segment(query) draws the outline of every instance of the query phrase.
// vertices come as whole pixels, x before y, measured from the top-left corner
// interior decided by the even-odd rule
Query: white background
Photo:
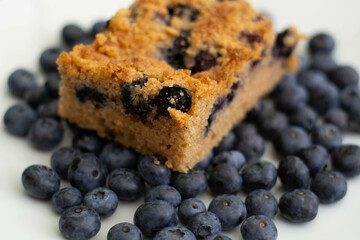
[[[108,19],[120,8],[128,6],[131,1],[119,0],[87,1],[83,0],[0,0],[0,116],[2,117],[7,108],[18,101],[8,93],[6,82],[8,76],[15,68],[24,67],[37,73],[41,83],[45,77],[39,73],[38,60],[39,55],[46,47],[55,46],[60,42],[59,33],[63,25],[70,22],[76,22],[88,29],[97,19]],[[58,229],[58,222],[59,216],[52,211],[50,202],[34,200],[27,195],[21,185],[21,173],[28,166],[35,163],[49,165],[50,152],[39,152],[32,149],[26,140],[9,135],[5,130],[1,119],[0,128],[0,159],[1,163],[0,172],[0,239],[34,239],[38,240],[57,239],[62,239]],[[279,30],[288,25],[296,25],[300,31],[309,35],[321,30],[329,32],[335,36],[337,41],[336,56],[339,63],[344,64],[350,64],[360,70],[360,16],[359,12],[360,2],[352,0],[305,0],[297,1],[275,0],[251,0],[256,8],[269,14],[274,17],[275,27]],[[320,206],[318,217],[312,222],[305,224],[291,224],[284,221],[278,214],[275,220],[279,234],[279,240],[318,240],[322,239],[331,240],[360,240],[360,176],[348,181],[348,194],[343,200],[335,204]],[[114,224],[125,221],[132,222],[133,213],[142,200],[135,203],[129,203],[121,202],[115,214],[102,222],[102,227],[99,233],[94,239],[106,239],[107,230]],[[277,164],[277,158],[272,154],[272,149],[269,145],[264,159],[273,161]],[[360,144],[360,136],[352,135],[345,138],[345,143],[355,143]],[[238,228],[225,233],[233,239],[241,239]],[[208,204],[211,199],[205,194],[200,197]],[[279,185],[273,191],[279,199]],[[63,145],[68,145],[70,138],[64,140]],[[62,187],[67,185],[62,182]],[[239,195],[244,199],[245,195]]]

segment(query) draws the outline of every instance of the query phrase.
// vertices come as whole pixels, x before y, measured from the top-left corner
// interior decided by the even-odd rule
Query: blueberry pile
[[[32,165],[25,169],[22,175],[22,184],[31,197],[51,200],[54,211],[60,214],[59,230],[66,239],[87,239],[96,235],[100,229],[102,220],[115,212],[120,201],[131,201],[144,197],[144,202],[134,213],[133,223],[122,222],[108,230],[107,240],[141,240],[145,237],[160,240],[230,239],[221,231],[238,228],[245,240],[276,240],[278,235],[273,219],[279,211],[285,220],[295,223],[309,222],[316,217],[320,203],[327,204],[341,200],[347,193],[347,178],[360,175],[360,146],[342,144],[342,133],[360,130],[360,90],[358,86],[359,75],[351,66],[338,66],[332,55],[335,45],[334,39],[329,34],[318,34],[310,39],[309,48],[311,59],[301,58],[301,68],[297,75],[287,74],[271,94],[250,111],[243,122],[238,124],[206,158],[187,173],[174,173],[164,165],[166,160],[161,156],[143,156],[118,144],[100,138],[93,132],[79,128],[75,124],[64,121],[73,132],[72,146],[60,148],[53,152],[50,162],[51,168],[44,165]],[[28,138],[34,148],[40,150],[52,150],[61,143],[64,134],[62,120],[57,114],[57,103],[60,79],[55,62],[60,53],[75,44],[91,42],[96,34],[106,28],[106,22],[97,22],[89,33],[74,24],[65,26],[62,31],[64,46],[47,49],[41,54],[40,64],[46,77],[46,84],[38,86],[37,76],[24,69],[15,70],[9,77],[8,84],[11,93],[25,102],[9,107],[3,118],[6,130],[11,134]],[[271,141],[278,155],[278,166],[261,159],[265,149],[265,141]],[[207,208],[197,196],[208,189],[214,198]],[[281,183],[284,193],[278,201],[271,192],[277,181]],[[71,187],[61,188],[61,181],[70,181]],[[244,200],[237,195],[241,190],[248,195]]]

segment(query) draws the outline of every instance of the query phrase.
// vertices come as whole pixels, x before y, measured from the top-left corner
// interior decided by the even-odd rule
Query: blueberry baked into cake
[[[69,53],[62,53],[57,61],[62,78],[60,91],[59,114],[63,117],[83,128],[94,130],[102,137],[106,137],[144,154],[155,154],[163,156],[166,160],[166,165],[176,171],[186,172],[205,157],[221,140],[228,133],[235,123],[239,122],[263,95],[267,94],[287,71],[297,71],[297,57],[293,50],[301,36],[294,28],[289,28],[277,35],[273,32],[271,20],[252,9],[247,1],[189,0],[137,0],[128,10],[120,10],[108,23],[105,32],[97,35],[95,41],[90,45],[78,45]]]

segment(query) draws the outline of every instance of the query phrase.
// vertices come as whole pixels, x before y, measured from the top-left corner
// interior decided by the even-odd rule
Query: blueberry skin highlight
[[[195,168],[193,168],[187,173],[174,172],[171,178],[171,185],[177,189],[181,195],[182,199],[192,198],[206,191],[206,190],[208,186],[207,178],[204,170]]]
[[[101,151],[99,159],[104,162],[106,164],[108,171],[111,171],[118,168],[126,168],[135,169],[137,165],[137,163],[136,154],[132,151],[118,144],[111,142],[105,145]]]
[[[240,230],[243,238],[245,240],[276,240],[278,235],[277,229],[275,225],[271,219],[266,216],[260,215],[256,215],[258,216],[252,216],[246,219],[242,225]]]
[[[302,128],[294,126],[285,129],[277,134],[274,139],[273,144],[278,153],[285,156],[290,155],[295,155],[301,151],[301,150],[310,146],[311,144],[311,140],[308,135]]]
[[[70,165],[68,169],[68,178],[71,185],[78,188],[82,193],[86,193],[94,189],[105,185],[107,172],[105,167],[97,157],[97,156],[92,153],[84,153],[75,158]]]
[[[42,199],[50,199],[55,192],[59,190],[60,186],[60,180],[56,172],[49,168],[43,165],[31,165],[24,170],[22,174],[22,184],[24,188],[28,194],[35,198]]]
[[[254,162],[247,164],[243,170],[241,175],[243,180],[243,190],[248,193],[256,189],[264,189],[269,190],[275,185],[277,178],[277,172],[276,168],[272,163],[263,161],[256,161],[258,162]]]
[[[111,172],[108,177],[108,182],[109,188],[115,192],[120,200],[130,201],[138,198],[144,193],[145,189],[145,184],[144,182],[138,174],[138,173],[133,170],[127,169],[121,168],[123,169],[116,169]]]
[[[272,218],[276,215],[278,208],[278,206],[276,198],[272,195],[270,191],[263,189],[258,189],[249,193],[246,198],[245,203],[247,211],[248,216],[260,215],[264,215],[270,218]]]
[[[80,40],[86,35],[84,30],[79,26],[74,24],[68,24],[64,26],[62,30],[62,38],[65,43],[70,46],[72,46]]]
[[[198,213],[206,211],[206,207],[204,203],[200,200],[195,198],[188,198],[181,202],[181,203],[178,208],[178,215],[181,222],[185,225],[189,224],[191,217]]]
[[[344,145],[335,149],[333,153],[331,155],[332,164],[335,170],[336,170],[348,177],[352,177],[360,175],[360,147],[356,145]]]
[[[188,227],[194,234],[197,238],[198,239],[202,240],[211,235],[221,233],[222,228],[221,227],[221,223],[219,219],[214,213],[210,212],[202,212],[195,214],[191,219]]]
[[[118,205],[118,199],[116,193],[111,190],[107,188],[101,187],[94,189],[86,194],[83,201],[85,206],[86,206],[93,209],[98,212],[100,216],[104,218],[109,216],[113,214],[115,211]]]
[[[291,222],[296,223],[301,223],[308,222],[314,219],[318,212],[319,202],[318,198],[314,193],[309,190],[305,189],[297,189],[290,192],[283,194],[279,202],[279,208],[282,215],[285,219]]]
[[[58,149],[54,152],[53,153],[51,157],[51,167],[56,171],[60,178],[67,180],[68,178],[68,169],[73,160],[81,154],[82,152],[78,149],[71,147],[63,147],[59,149]]]
[[[340,172],[332,171],[324,171],[317,174],[314,178],[311,184],[311,190],[316,194],[319,199],[320,203],[332,203],[340,200],[346,195],[347,189],[347,183],[346,179]]]
[[[237,169],[238,171],[245,165],[246,161],[246,160],[243,154],[239,151],[234,150],[232,151],[227,151],[221,152],[214,157],[211,162],[213,167],[215,167],[223,163],[227,163],[231,165]]]
[[[342,89],[350,85],[358,85],[359,79],[359,75],[358,73],[353,67],[349,66],[339,66],[328,73],[329,79],[341,89]]]
[[[163,200],[169,202],[172,206],[176,208],[181,202],[181,196],[179,192],[173,187],[168,185],[159,185],[150,189],[145,195],[145,202],[149,202],[157,200]]]
[[[326,33],[318,33],[311,38],[309,44],[309,49],[311,53],[311,54],[320,53],[324,53],[329,54],[334,50],[335,46],[335,42],[334,38],[330,35]]]
[[[121,223],[117,224],[110,228],[107,235],[107,240],[143,240],[143,235],[139,228],[133,224],[124,222],[125,223]]]
[[[63,129],[60,123],[54,119],[50,118],[41,118],[36,121],[33,124],[29,130],[28,137],[29,140],[33,147],[39,150],[50,150],[54,148],[61,143],[61,142],[63,138]]]
[[[52,197],[52,206],[55,211],[59,213],[63,212],[67,209],[74,206],[80,205],[82,202],[83,197],[81,193],[77,188],[73,187],[68,187],[61,189],[54,193]]]
[[[324,116],[324,122],[335,125],[336,126],[343,132],[347,130],[349,125],[349,119],[348,115],[343,109],[339,108],[333,108],[326,112]]]
[[[323,125],[315,129],[312,133],[312,139],[314,144],[316,144],[320,145],[324,147],[330,152],[336,148],[337,147],[341,146],[343,140],[341,131],[334,125],[332,124],[323,124]]]
[[[313,145],[309,147],[304,149],[300,152],[299,156],[301,159],[307,166],[309,170],[311,177],[315,176],[317,173],[325,169],[327,166],[330,159],[330,156],[327,150],[323,147],[319,145]]]
[[[171,173],[170,169],[166,167],[162,158],[154,156],[145,156],[140,159],[137,167],[138,171],[138,172],[141,176],[148,184],[153,186],[160,185],[169,185],[171,177]]]
[[[46,72],[56,72],[58,67],[56,63],[57,60],[60,54],[65,51],[65,49],[61,47],[53,47],[48,49],[47,49],[41,54],[40,59],[40,65],[43,71]]]
[[[34,122],[38,119],[38,115],[37,114],[31,107],[26,104],[16,104],[11,107],[6,111],[3,119],[4,125],[7,131],[12,134],[19,136],[26,136],[29,131],[30,128]]]
[[[141,230],[144,235],[152,236],[162,229],[166,227],[170,227],[178,225],[178,217],[175,208],[169,203],[165,201],[160,200],[156,200],[156,201],[145,203],[138,207],[135,213],[134,218],[134,224]]]
[[[37,80],[34,74],[24,69],[17,69],[9,76],[8,81],[8,86],[11,93],[17,97],[22,98],[25,96],[26,92],[37,87]]]
[[[283,188],[288,191],[290,190],[297,189],[307,189],[310,183],[310,173],[308,168],[304,162],[299,158],[295,156],[288,156],[286,157],[280,161],[280,163],[278,167],[278,175],[282,183]]]
[[[59,227],[60,231],[65,238],[73,240],[82,239],[88,239],[94,236],[99,232],[101,224],[99,214],[94,210],[85,206],[75,206],[70,208],[63,212],[60,218],[59,223]]]
[[[326,74],[322,72],[317,70],[308,69],[302,72],[297,76],[298,82],[300,84],[309,90],[310,89],[319,85],[323,85],[328,83],[328,79]]]
[[[194,234],[188,229],[184,227],[175,226],[173,227],[168,227],[161,230],[157,233],[153,239],[154,240],[196,240],[196,238]]]
[[[243,182],[243,180],[237,169],[231,165],[226,163],[222,163],[213,169],[211,173],[208,181],[210,190],[214,195],[229,194],[234,194],[238,193],[241,189]]]
[[[214,213],[219,219],[221,223],[222,229],[231,229],[239,225],[246,217],[247,213],[245,205],[239,197],[235,195],[225,194],[224,195],[220,195],[214,198],[211,202],[208,208],[208,211]]]

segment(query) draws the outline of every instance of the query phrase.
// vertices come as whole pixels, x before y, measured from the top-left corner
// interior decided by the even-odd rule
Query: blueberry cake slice
[[[75,122],[81,127],[97,131],[99,135],[113,140],[144,154],[157,154],[166,158],[166,165],[176,171],[186,172],[205,157],[246,113],[250,109],[257,103],[258,99],[270,91],[286,72],[297,70],[297,58],[293,50],[297,42],[301,37],[294,28],[290,28],[277,35],[273,33],[271,20],[257,12],[245,1],[185,0],[138,0],[127,10],[120,10],[108,23],[105,32],[97,35],[95,41],[90,45],[78,45],[69,53],[62,53],[57,62],[62,78],[60,91],[59,114],[71,122]]]

